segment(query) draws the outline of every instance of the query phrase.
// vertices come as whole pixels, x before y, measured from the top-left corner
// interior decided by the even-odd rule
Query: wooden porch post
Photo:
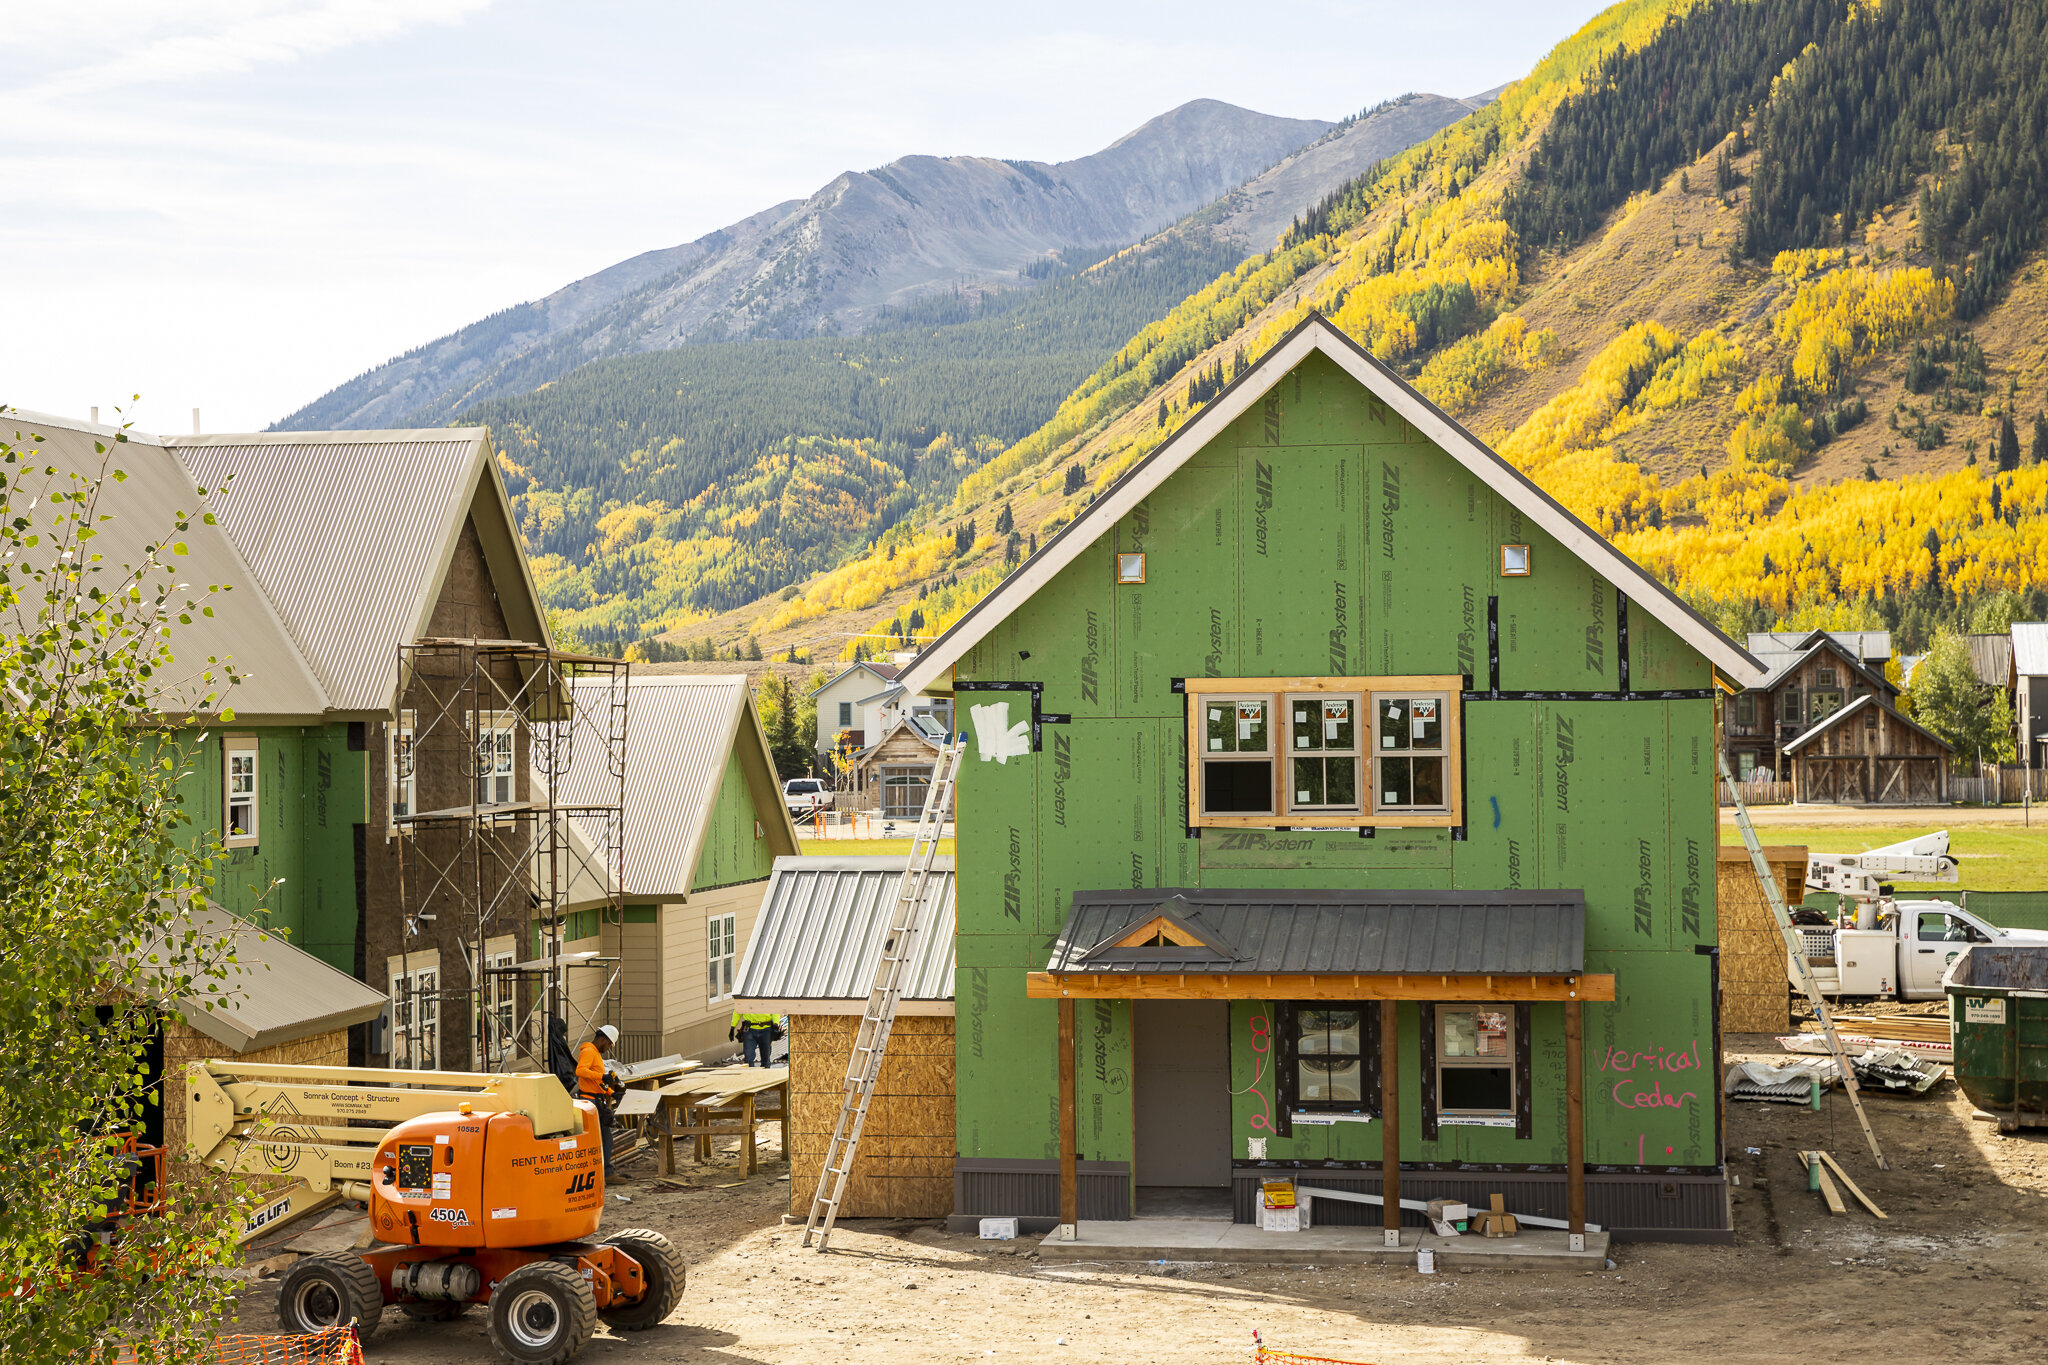
[[[1381,1000],[1380,1006],[1381,1059],[1380,1102],[1382,1123],[1382,1188],[1384,1241],[1386,1245],[1398,1247],[1401,1220],[1399,1136],[1398,1009],[1396,1000]]]
[[[1076,1154],[1077,1132],[1075,1105],[1076,1086],[1074,1064],[1075,1002],[1064,996],[1058,1003],[1059,1196],[1059,1217],[1063,1238],[1072,1239],[1078,1231],[1078,1200]]]
[[[1586,1213],[1585,1189],[1582,1027],[1582,1004],[1575,999],[1564,1003],[1566,1048],[1568,1231],[1570,1248],[1583,1250]]]

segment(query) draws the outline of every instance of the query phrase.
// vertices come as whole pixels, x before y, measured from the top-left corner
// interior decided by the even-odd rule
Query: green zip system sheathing
[[[1712,712],[1709,663],[1645,610],[1628,611],[1615,588],[1325,358],[1314,354],[971,649],[954,672],[965,708],[1006,703],[1011,724],[1033,714],[1029,682],[1043,683],[1040,709],[1071,720],[1044,725],[1041,750],[996,762],[972,750],[959,788],[959,1141],[962,1158],[1021,1159],[1056,1156],[1055,1004],[1024,998],[1024,973],[1042,969],[1076,890],[1111,887],[1476,889],[1581,888],[1586,896],[1587,971],[1615,974],[1617,999],[1585,1007],[1586,1157],[1591,1167],[1717,1167],[1711,958],[1694,950],[1714,943]],[[1466,675],[1463,829],[1265,830],[1186,829],[1185,711],[1175,678],[1389,675]],[[1402,1005],[1402,1158],[1409,1162],[1557,1163],[1564,1159],[1563,1006],[1531,1006],[1533,1130],[1445,1126],[1424,1142],[1418,1091],[1420,1009]],[[1231,1006],[1232,1158],[1244,1162],[1259,1137],[1271,1159],[1373,1161],[1381,1149],[1376,1122],[1271,1130],[1271,1054],[1258,1050],[1272,1002],[1238,1001]],[[1129,1005],[1083,1000],[1076,1015],[1077,1122],[1081,1160],[1130,1161],[1133,1151]],[[1692,691],[1686,699],[1539,700],[1483,693],[1615,693]],[[1114,585],[1114,553],[1145,553],[1146,582]],[[1500,576],[1501,545],[1531,546],[1528,577]],[[1489,651],[1489,598],[1499,661]]]

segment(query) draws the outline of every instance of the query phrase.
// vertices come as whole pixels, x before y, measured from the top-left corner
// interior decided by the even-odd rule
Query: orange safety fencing
[[[1252,1333],[1255,1347],[1255,1361],[1260,1365],[1264,1365],[1268,1362],[1275,1362],[1281,1365],[1368,1365],[1368,1363],[1274,1350],[1263,1343],[1257,1330]]]
[[[200,1356],[205,1365],[364,1365],[364,1355],[354,1325],[295,1335],[242,1335],[214,1338],[211,1350]],[[143,1359],[131,1348],[125,1348],[116,1358],[116,1365],[138,1365]]]

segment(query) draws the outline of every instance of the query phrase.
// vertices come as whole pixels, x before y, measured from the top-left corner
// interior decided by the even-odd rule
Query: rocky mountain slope
[[[598,357],[673,348],[692,342],[859,332],[878,310],[940,290],[1029,286],[1027,268],[1064,249],[1130,244],[1205,205],[1333,129],[1327,121],[1274,117],[1205,98],[1154,118],[1098,153],[1061,163],[976,157],[910,156],[869,171],[844,173],[804,200],[787,201],[689,243],[641,255],[411,351],[350,381],[277,424],[280,429],[369,428],[443,421],[485,397],[528,391]],[[1395,148],[1396,130],[1370,136],[1355,122],[1341,145],[1366,147],[1374,159]],[[1401,128],[1423,127],[1429,114],[1404,111]]]
[[[2048,11],[1963,0],[1805,0],[1765,7],[1734,0],[1624,0],[1593,20],[1493,103],[1324,201],[1274,252],[1247,261],[1146,328],[1067,398],[1051,421],[968,475],[947,507],[918,510],[859,556],[794,588],[677,633],[838,656],[929,640],[1015,565],[1017,527],[1030,545],[1061,525],[1313,309],[1326,315],[1731,632],[1776,625],[1894,629],[1915,650],[1938,628],[1999,629],[1999,619],[2048,611],[2048,177],[2034,132],[2048,116]]]

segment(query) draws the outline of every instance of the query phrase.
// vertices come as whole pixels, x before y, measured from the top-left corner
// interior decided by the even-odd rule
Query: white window
[[[1189,825],[1336,827],[1375,825],[1454,825],[1459,821],[1457,677],[1189,680]]]
[[[224,743],[226,813],[225,820],[225,843],[231,847],[254,846],[258,841],[258,800],[259,794],[258,743],[254,736],[229,736]]]
[[[414,745],[414,711],[400,711],[397,722],[387,726],[387,764],[390,775],[391,810],[394,822],[417,814],[417,786]]]
[[[736,949],[736,914],[720,915],[707,918],[708,976],[708,998],[714,1002],[731,997],[734,985]]]
[[[515,771],[516,737],[515,719],[510,712],[483,712],[477,714],[477,803],[484,805],[509,804],[515,800]]]
[[[440,1065],[440,1003],[438,991],[438,957],[435,953],[433,965],[417,965],[424,955],[412,954],[413,970],[404,970],[405,959],[393,958],[390,970],[390,993],[392,1023],[391,1066],[398,1069],[438,1070]]]
[[[1443,1115],[1510,1119],[1514,1113],[1515,1040],[1512,1008],[1437,1007],[1438,1032],[1438,1112]]]

